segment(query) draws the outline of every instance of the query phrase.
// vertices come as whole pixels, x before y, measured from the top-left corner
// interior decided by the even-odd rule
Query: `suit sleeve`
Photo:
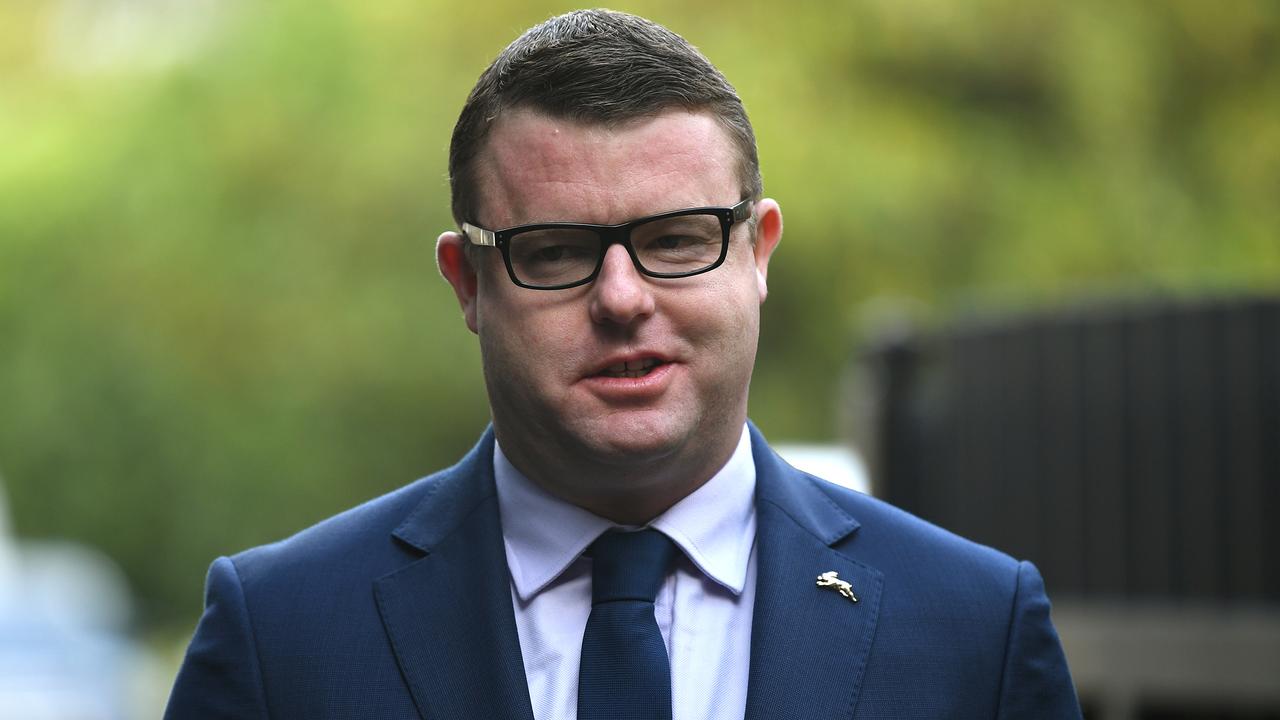
[[[1050,604],[1045,592],[1043,580],[1034,565],[1024,561],[1019,564],[1017,585],[1006,643],[1004,668],[1001,686],[998,718],[1006,720],[1023,719],[1080,719],[1081,713],[1076,694],[1058,636],[1050,618]]]
[[[165,713],[165,720],[268,719],[258,657],[239,575],[232,561],[223,556],[213,563],[207,575],[205,609],[178,674]]]

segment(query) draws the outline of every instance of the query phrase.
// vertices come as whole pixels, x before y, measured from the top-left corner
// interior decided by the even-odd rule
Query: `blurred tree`
[[[476,348],[431,258],[435,235],[451,225],[445,169],[449,132],[466,93],[485,63],[521,29],[569,6],[520,2],[236,3],[196,1],[65,0],[0,5],[0,447],[19,533],[91,541],[122,562],[145,600],[148,624],[191,623],[198,611],[201,577],[211,557],[279,537],[450,462],[472,443],[487,417]],[[1229,13],[1192,0],[1160,3],[877,0],[785,8],[759,2],[654,2],[623,6],[668,24],[698,43],[738,86],[757,126],[767,187],[787,210],[787,235],[773,266],[751,413],[774,438],[821,439],[835,435],[836,384],[857,341],[860,307],[882,295],[914,298],[934,320],[975,305],[1038,306],[1087,295],[1276,289],[1280,276],[1280,8],[1266,0],[1236,3]]]

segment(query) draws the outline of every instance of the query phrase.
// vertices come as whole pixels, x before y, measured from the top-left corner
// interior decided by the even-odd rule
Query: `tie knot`
[[[668,538],[657,530],[647,529],[635,532],[608,532],[598,538],[591,546],[592,562],[592,604],[623,600],[654,602],[675,553],[675,547]]]

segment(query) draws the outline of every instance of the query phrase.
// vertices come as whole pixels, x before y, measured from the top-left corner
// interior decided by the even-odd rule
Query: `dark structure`
[[[1055,613],[1082,698],[1095,717],[1194,718],[1280,718],[1280,371],[1280,298],[1246,298],[1085,308],[1028,317],[979,320],[947,331],[881,337],[863,359],[872,397],[862,445],[869,453],[875,494],[947,528],[1037,562],[1057,603]]]

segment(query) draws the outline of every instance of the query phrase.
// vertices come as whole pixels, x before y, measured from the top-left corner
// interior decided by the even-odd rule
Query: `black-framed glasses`
[[[710,271],[721,265],[726,258],[732,226],[749,218],[752,211],[752,199],[747,197],[732,207],[700,207],[667,212],[615,225],[576,223],[536,223],[493,231],[463,222],[463,233],[473,245],[499,247],[512,282],[521,287],[546,290],[565,289],[589,283],[598,276],[608,249],[612,244],[622,244],[639,273],[654,278],[682,278]]]

